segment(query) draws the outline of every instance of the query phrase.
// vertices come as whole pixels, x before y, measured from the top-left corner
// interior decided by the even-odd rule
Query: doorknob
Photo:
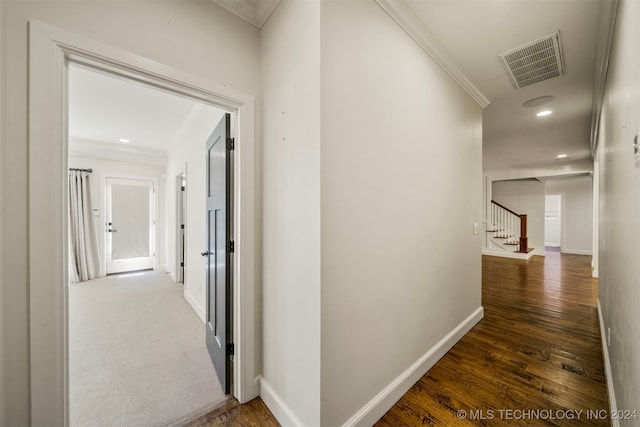
[[[208,251],[204,252],[201,252],[201,256],[208,256],[213,254],[212,252]]]

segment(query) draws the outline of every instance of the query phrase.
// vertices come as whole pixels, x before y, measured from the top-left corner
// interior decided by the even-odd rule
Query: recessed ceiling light
[[[541,111],[536,114],[537,117],[542,117],[547,116],[552,114],[552,111],[550,110],[543,110],[545,111]]]
[[[564,154],[560,154],[555,157],[558,159],[563,159],[568,157],[568,155],[563,153]]]
[[[542,105],[551,101],[555,98],[551,95],[545,95],[547,96],[542,96],[534,98],[528,100],[523,103],[523,107],[536,107]]]
[[[130,140],[125,138],[122,138],[118,140],[122,143],[130,143]]]

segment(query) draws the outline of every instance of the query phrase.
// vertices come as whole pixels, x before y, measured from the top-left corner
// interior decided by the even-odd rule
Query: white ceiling
[[[196,117],[210,121],[212,131],[223,112],[214,107],[126,79],[102,73],[71,64],[69,68],[69,136],[75,145],[82,143],[103,147],[108,143],[115,148],[126,146],[167,152],[181,135],[183,135]],[[120,143],[121,138],[131,140],[128,144]]]
[[[532,167],[552,163],[557,164],[556,155],[566,152],[569,156],[568,162],[590,158],[590,131],[595,53],[598,34],[598,14],[603,0],[393,0],[399,3],[404,2],[439,42],[449,59],[490,101],[483,118],[483,166],[484,170]],[[69,104],[70,112],[69,134],[73,139],[117,143],[121,137],[131,140],[131,145],[166,151],[202,105],[190,100],[135,83],[75,66],[70,66]],[[566,75],[515,90],[498,58],[499,54],[556,31],[560,31]],[[212,0],[259,28],[278,4],[279,0]],[[553,95],[555,99],[542,107],[526,108],[521,105],[525,100],[544,95]],[[544,108],[553,109],[553,115],[538,119],[534,114]]]
[[[441,44],[451,60],[490,101],[490,105],[484,110],[483,125],[483,166],[484,170],[531,167],[556,162],[556,155],[563,153],[570,155],[567,161],[590,158],[590,130],[594,65],[598,33],[599,13],[602,0],[404,0]],[[552,33],[559,31],[564,57],[566,75],[515,90],[499,59],[499,54]],[[521,105],[527,100],[544,95],[553,95],[555,99],[542,107],[526,108]],[[534,114],[543,109],[552,109],[553,115],[538,119]]]

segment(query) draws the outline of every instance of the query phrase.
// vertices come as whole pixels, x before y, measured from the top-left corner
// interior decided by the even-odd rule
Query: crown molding
[[[119,144],[84,138],[69,137],[69,154],[78,157],[102,159],[107,160],[140,163],[162,166],[166,165],[167,157],[164,151],[149,148]]]
[[[456,81],[479,106],[484,109],[489,105],[490,101],[462,72],[449,57],[444,48],[439,41],[429,30],[421,19],[417,17],[415,13],[404,0],[375,0],[400,26],[422,49],[426,51],[439,66],[455,81]]]
[[[594,79],[592,109],[591,131],[590,138],[592,155],[595,157],[598,144],[600,121],[609,63],[613,41],[619,0],[606,0],[601,3],[599,16],[600,16],[598,27],[598,44],[596,48],[596,58],[594,68]]]
[[[279,4],[280,0],[210,0],[214,3],[244,20],[259,29],[263,26],[271,14]]]

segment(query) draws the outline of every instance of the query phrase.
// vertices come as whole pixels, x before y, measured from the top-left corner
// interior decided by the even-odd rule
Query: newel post
[[[525,213],[524,215],[520,215],[520,234],[519,245],[520,249],[519,252],[526,253],[528,250],[527,224],[527,216]]]

